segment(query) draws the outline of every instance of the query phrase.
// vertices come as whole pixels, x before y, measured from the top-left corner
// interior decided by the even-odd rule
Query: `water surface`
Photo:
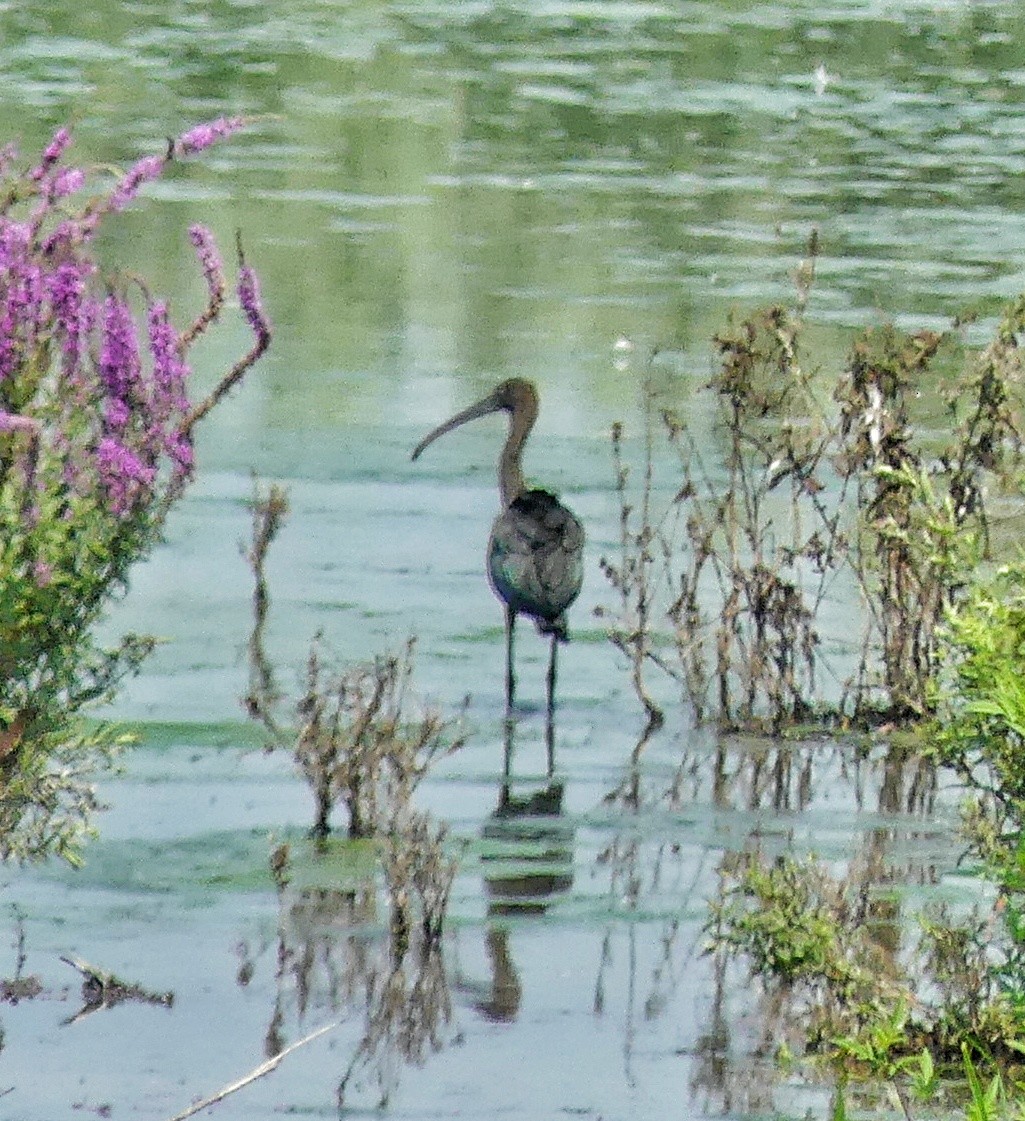
[[[741,1117],[825,1113],[828,1090],[770,1078],[764,1009],[741,972],[720,974],[702,948],[721,853],[748,845],[818,852],[838,866],[860,861],[899,886],[895,929],[924,897],[963,898],[952,834],[956,790],[915,799],[912,773],[824,740],[781,747],[694,731],[670,689],[668,721],[632,781],[628,763],[642,724],[625,671],[592,613],[611,598],[597,563],[618,541],[607,431],[615,418],[638,436],[647,356],[657,349],[659,391],[684,408],[713,366],[711,338],[732,313],[791,296],[792,276],[813,227],[823,244],[808,314],[817,363],[836,366],[855,328],[891,317],[903,325],[940,327],[968,308],[980,315],[969,337],[983,339],[1001,304],[1021,287],[1024,49],[1018,3],[479,3],[47,4],[0,5],[0,126],[30,154],[72,120],[80,159],[128,163],[201,118],[241,112],[253,126],[156,186],[104,235],[107,260],[144,272],[184,318],[203,296],[184,233],[193,220],[211,224],[227,247],[239,227],[277,329],[271,355],[201,432],[198,479],[108,627],[149,630],[167,639],[114,712],[143,726],[145,743],[103,792],[112,805],[83,870],[8,870],[4,895],[50,997],[4,1009],[0,1078],[7,1116],[43,1120],[80,1110],[161,1119],[257,1065],[268,1051],[340,1016],[346,1023],[216,1109],[219,1117],[334,1116],[336,1088],[360,1040],[366,982],[381,954],[382,902],[332,868],[279,902],[265,869],[274,838],[302,839],[311,803],[284,757],[261,755],[241,719],[250,587],[237,543],[247,537],[250,471],[288,485],[293,513],[271,557],[271,649],[286,689],[297,685],[309,637],[320,629],[341,659],[366,657],[418,635],[418,688],[448,712],[470,694],[470,744],[423,787],[421,801],[468,846],[454,892],[444,974],[452,1009],[422,1067],[369,1066],[349,1089],[348,1106],[370,1109],[386,1087],[395,1116],[649,1117],[670,1114]],[[546,648],[523,628],[514,794],[560,812],[501,820],[502,616],[482,576],[501,420],[461,431],[410,465],[409,449],[436,422],[509,375],[533,376],[542,392],[542,417],[527,455],[527,474],[560,491],[588,528],[587,578],[561,665],[557,791],[545,786],[541,699]],[[124,1005],[61,1027],[76,1007],[77,976],[57,959],[69,952],[176,997],[173,1009]],[[196,379],[207,385],[247,342],[236,319],[200,354]]]

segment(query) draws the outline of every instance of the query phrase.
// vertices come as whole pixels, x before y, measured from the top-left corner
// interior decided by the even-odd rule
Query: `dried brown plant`
[[[633,685],[651,724],[659,715],[647,674],[656,667],[676,680],[698,720],[710,714],[725,726],[778,731],[811,718],[846,721],[917,719],[930,711],[937,667],[937,632],[945,614],[990,546],[989,482],[1004,483],[1021,468],[1021,363],[1017,339],[1025,332],[1025,296],[1007,308],[992,342],[975,355],[960,344],[955,331],[906,333],[891,325],[866,331],[853,342],[845,368],[833,379],[806,367],[802,334],[818,246],[814,235],[798,271],[796,304],[753,313],[715,336],[719,367],[690,409],[714,417],[712,437],[699,440],[680,410],[667,404],[657,421],[650,378],[646,379],[642,478],[631,487],[622,425],[613,427],[613,472],[621,511],[620,553],[602,564],[618,602],[604,611],[611,641],[630,658]],[[846,644],[847,667],[825,655],[823,608],[839,600],[850,601],[842,635],[829,634],[830,645]],[[929,430],[919,404],[925,386],[946,406],[948,427],[941,437]],[[665,480],[653,440],[659,427],[676,459],[678,478]]]
[[[266,555],[287,514],[287,497],[280,487],[272,486],[265,495],[258,490],[254,496],[252,543],[244,550],[254,576],[254,623],[249,642],[250,682],[244,705],[249,716],[260,721],[271,734],[273,746],[289,745],[300,771],[312,791],[315,803],[313,835],[322,840],[330,834],[330,819],[335,806],[342,803],[348,812],[348,835],[352,838],[388,835],[409,810],[414,790],[438,760],[460,748],[465,740],[459,719],[446,719],[437,709],[417,703],[411,692],[416,639],[409,638],[400,654],[383,654],[367,661],[336,669],[327,659],[323,635],[315,635],[307,657],[303,693],[295,702],[294,731],[284,727],[276,715],[282,699],[263,641],[270,599],[265,572]]]

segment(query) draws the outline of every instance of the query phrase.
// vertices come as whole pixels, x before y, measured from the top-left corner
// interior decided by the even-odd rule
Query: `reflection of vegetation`
[[[291,992],[300,1018],[308,1015],[314,1005],[325,1005],[335,1014],[357,1013],[363,1020],[362,1032],[337,1087],[339,1108],[358,1085],[361,1074],[369,1069],[377,1086],[378,1106],[386,1106],[397,1081],[396,1060],[418,1065],[444,1044],[439,1031],[452,1017],[443,949],[431,924],[408,922],[409,896],[437,900],[439,891],[447,897],[453,869],[449,861],[442,867],[424,862],[415,852],[406,851],[401,861],[391,858],[386,882],[392,918],[385,933],[377,920],[376,893],[370,880],[348,888],[294,888],[289,885],[293,872],[290,852],[282,845],[272,857],[272,870],[278,890],[277,998],[265,1045],[270,1056],[286,1051],[283,1029],[287,997]],[[253,964],[246,962],[245,983],[251,982]],[[405,921],[397,922],[396,915],[406,915]],[[423,848],[432,850],[429,838]]]
[[[253,542],[248,555],[255,579],[253,632],[250,641],[250,690],[245,702],[250,715],[262,721],[278,744],[289,743],[300,771],[315,795],[314,836],[328,837],[331,811],[340,802],[348,812],[348,834],[352,838],[382,835],[407,827],[419,828],[408,815],[412,793],[438,759],[461,748],[464,739],[453,734],[454,724],[432,708],[424,708],[416,719],[408,716],[414,645],[410,639],[401,655],[388,655],[337,671],[324,667],[322,637],[315,637],[307,659],[305,689],[295,706],[297,732],[293,735],[282,728],[274,713],[280,699],[262,641],[269,600],[264,571],[265,556],[286,512],[286,500],[280,488],[272,487],[266,496],[256,495],[253,510]]]
[[[271,855],[271,869],[279,894],[278,998],[266,1040],[271,1056],[287,1051],[282,1038],[284,981],[293,979],[300,1015],[307,1011],[319,969],[326,972],[332,1005],[362,1003],[366,1029],[337,1088],[339,1108],[358,1073],[370,1065],[376,1072],[381,1106],[387,1104],[394,1081],[394,1058],[421,1063],[429,1050],[439,1048],[438,1025],[451,1015],[440,939],[457,863],[445,852],[446,830],[413,806],[412,795],[435,761],[462,746],[462,738],[452,736],[453,725],[428,708],[415,719],[408,718],[414,643],[410,640],[401,656],[389,656],[334,672],[324,668],[321,637],[314,639],[307,661],[305,689],[295,706],[297,731],[291,734],[274,715],[280,698],[262,640],[270,601],[264,570],[267,552],[288,508],[283,491],[275,487],[267,495],[256,494],[253,506],[253,541],[247,555],[254,575],[254,627],[250,641],[250,689],[245,702],[251,716],[261,721],[278,744],[290,746],[301,773],[315,794],[316,810],[313,834],[321,857],[330,853],[330,814],[339,801],[347,808],[349,842],[372,838],[379,842],[389,913],[386,937],[375,928],[376,896],[371,885],[351,891],[318,888],[300,890],[297,901],[290,896],[291,852],[281,844]],[[252,967],[242,972],[248,984]]]
[[[421,1065],[429,1055],[443,1046],[438,1029],[451,1019],[451,1006],[444,958],[438,946],[396,960],[388,971],[368,977],[363,1036],[337,1087],[337,1100],[340,1109],[355,1085],[358,1072],[369,1067],[374,1069],[379,1091],[378,1106],[387,1107],[397,1079],[393,1060],[398,1059],[410,1064]]]
[[[447,831],[445,826],[434,829],[428,815],[417,811],[408,810],[388,839],[384,856],[385,877],[390,903],[390,926],[396,959],[401,959],[414,940],[425,950],[440,943],[444,919],[456,870],[456,862],[445,854],[443,846]]]
[[[870,899],[833,880],[821,867],[784,858],[769,864],[754,853],[728,855],[722,866],[722,897],[713,909],[713,943],[730,953],[743,952],[755,973],[808,994],[804,1020],[809,1041],[815,1046],[845,1031],[856,1032],[894,1005],[907,989],[899,989],[894,978],[894,964],[884,941],[881,945],[869,916]]]
[[[202,150],[243,123],[224,119],[192,129],[167,146],[164,154],[144,157],[101,194],[86,198],[87,172],[63,162],[72,134],[59,128],[36,166],[15,171],[13,150],[0,153],[0,526],[0,856],[39,856],[52,851],[71,858],[94,804],[89,775],[112,747],[110,735],[84,734],[76,720],[85,706],[109,698],[152,649],[154,640],[129,634],[116,649],[100,649],[92,637],[96,624],[137,563],[158,542],[167,511],[181,496],[193,472],[193,429],[265,351],[270,339],[254,273],[240,258],[238,297],[256,340],[205,399],[193,405],[188,398],[188,351],[220,316],[226,291],[222,265],[209,231],[198,225],[189,230],[207,286],[207,306],[181,331],[172,324],[167,302],[153,297],[141,281],[102,277],[92,251],[99,226],[128,206],[143,184],[166,172],[175,160]]]
[[[988,1081],[991,1057],[1015,1060],[1015,1039],[1024,1038],[1001,970],[985,971],[1002,956],[1001,906],[979,919],[939,907],[920,917],[908,905],[908,892],[935,885],[939,870],[931,857],[921,858],[921,839],[936,836],[936,767],[907,736],[873,746],[859,740],[804,742],[716,735],[695,750],[688,745],[675,771],[636,766],[609,799],[642,815],[612,838],[598,858],[608,877],[612,915],[645,914],[669,897],[674,913],[644,942],[612,921],[605,936],[595,992],[595,1011],[607,1013],[615,967],[632,969],[627,993],[624,1058],[630,1074],[633,1041],[642,1024],[672,1009],[674,990],[695,977],[691,962],[708,944],[686,920],[713,897],[717,916],[707,929],[718,948],[710,963],[715,986],[700,985],[708,1024],[695,1039],[694,1091],[706,1093],[722,1113],[773,1113],[773,1077],[762,1064],[810,1052],[849,1085],[851,1098],[866,1078],[876,1086],[890,1079],[912,1103],[914,1087],[926,1084],[922,1066],[934,1060],[937,1080],[962,1072],[961,1042],[968,1042],[972,1060]],[[749,851],[729,854],[722,862],[718,895],[705,881],[698,852],[649,830],[651,815],[679,812],[699,815],[713,804],[717,829],[749,828],[750,811],[761,811]],[[800,831],[826,804],[829,816],[866,814],[863,843],[842,877],[833,865],[786,856],[789,830]],[[616,939],[630,938],[626,953],[616,954]]]
[[[924,1076],[935,1068],[949,1075],[961,1068],[965,1054],[986,1062],[1018,1063],[1025,1048],[1025,1021],[1002,983],[1000,967],[995,964],[994,915],[980,921],[956,921],[942,910],[925,920],[919,945],[901,960],[890,932],[897,915],[888,912],[871,888],[866,869],[838,880],[816,862],[782,858],[770,863],[755,852],[728,857],[722,868],[722,890],[711,925],[713,945],[727,955],[742,954],[762,983],[774,1023],[780,1019],[794,1029],[801,1024],[802,1045],[833,1064],[839,1076],[840,1093],[849,1079],[891,1082],[909,1118],[908,1094],[913,1086],[933,1080]]]
[[[848,1082],[866,1078],[891,1084],[906,1117],[913,1117],[913,1098],[937,1093],[940,1075],[957,1080],[971,1099],[968,1116],[1007,1116],[1006,1081],[1000,1070],[1019,1068],[1025,1048],[1025,885],[1020,871],[1025,807],[1021,774],[1021,749],[1025,727],[1025,689],[1020,675],[1025,638],[1025,568],[1006,568],[993,586],[974,590],[952,614],[945,634],[943,685],[936,738],[940,759],[955,768],[974,797],[966,813],[967,838],[1000,893],[991,913],[956,917],[943,908],[916,917],[922,932],[916,944],[901,951],[900,896],[878,890],[877,858],[837,879],[816,862],[781,858],[769,863],[756,853],[733,854],[723,862],[721,892],[712,923],[713,942],[721,953],[742,955],[762,981],[767,996],[791,1025],[803,1024],[803,1045],[828,1058],[839,1072],[838,1111]],[[888,877],[897,890],[909,879],[906,872]],[[920,779],[909,774],[909,791],[922,788]]]
[[[661,775],[648,787],[635,766],[620,788],[607,796],[608,803],[620,799],[632,813],[627,825],[599,852],[596,863],[608,874],[607,905],[610,917],[603,934],[600,959],[593,992],[593,1011],[596,1016],[608,1016],[609,993],[616,964],[616,939],[625,932],[627,946],[619,965],[629,971],[623,1015],[623,1071],[632,1085],[636,1077],[633,1069],[639,1024],[663,1017],[688,975],[688,966],[699,951],[699,937],[682,918],[691,902],[696,902],[705,862],[702,857],[693,863],[683,847],[663,837],[647,838],[634,817],[643,810],[661,811],[668,806],[680,806],[680,790],[675,775],[666,786]],[[658,899],[671,892],[678,900],[673,915],[660,921],[654,943],[657,947],[646,982],[641,971],[639,948],[642,923],[636,920]],[[634,920],[623,924],[624,917]]]
[[[622,516],[622,556],[603,565],[621,600],[610,626],[612,641],[632,655],[634,686],[652,721],[658,716],[643,674],[653,664],[675,677],[699,717],[711,709],[726,725],[780,728],[819,714],[857,719],[882,713],[891,718],[921,717],[931,710],[938,663],[938,627],[988,544],[987,479],[1006,476],[1021,463],[1019,404],[1014,395],[1018,334],[1025,329],[1025,297],[1006,309],[994,340],[941,390],[949,434],[930,445],[914,431],[913,404],[924,382],[940,379],[953,340],[928,331],[908,335],[892,327],[867,332],[853,345],[847,367],[831,388],[834,405],[822,398],[821,377],[806,370],[801,349],[802,315],[817,249],[814,238],[800,274],[797,309],[778,307],[753,315],[716,338],[722,364],[709,386],[724,447],[719,464],[709,464],[687,422],[670,408],[662,414],[669,443],[678,455],[680,473],[670,503],[658,510],[652,504],[652,452],[649,432],[641,484],[635,497],[628,486],[618,430],[613,439]],[[853,672],[839,676],[839,694],[827,698],[822,681],[837,673],[823,654],[823,617],[838,589],[860,593],[862,637]],[[669,641],[656,650],[652,635],[660,618],[669,625]],[[839,638],[856,651],[856,627],[847,619]]]

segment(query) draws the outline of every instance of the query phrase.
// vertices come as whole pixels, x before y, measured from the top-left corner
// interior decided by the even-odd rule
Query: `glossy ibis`
[[[509,433],[499,459],[498,475],[502,509],[492,528],[487,555],[487,571],[492,588],[505,605],[507,711],[512,709],[515,693],[514,654],[514,631],[517,614],[533,619],[540,633],[552,637],[547,680],[549,717],[554,711],[557,644],[568,640],[566,612],[579,593],[582,584],[584,532],[578,519],[550,492],[525,486],[521,465],[522,450],[538,415],[538,394],[532,382],[517,377],[502,382],[491,394],[460,412],[430,432],[411,453],[414,460],[437,438],[468,421],[502,410],[509,415]]]

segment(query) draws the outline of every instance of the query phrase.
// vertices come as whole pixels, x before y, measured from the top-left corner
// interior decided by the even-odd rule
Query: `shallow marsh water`
[[[288,485],[293,512],[271,556],[271,648],[284,686],[297,684],[309,636],[321,628],[341,659],[365,657],[418,635],[417,688],[451,712],[470,694],[471,741],[422,788],[420,801],[468,845],[454,891],[443,961],[451,1011],[422,1067],[381,1058],[395,1117],[824,1116],[828,1089],[774,1080],[760,1004],[741,972],[720,975],[701,948],[720,855],[753,843],[870,864],[897,901],[893,926],[924,899],[970,895],[955,873],[955,790],[921,796],[881,744],[861,763],[854,745],[821,741],[777,745],[692,731],[677,706],[643,755],[634,799],[621,795],[642,722],[625,673],[592,614],[610,598],[597,564],[618,537],[607,432],[615,418],[637,435],[646,355],[657,348],[659,391],[685,403],[712,366],[711,337],[732,311],[783,298],[812,225],[824,244],[809,312],[817,362],[836,363],[852,328],[881,319],[936,328],[969,306],[981,314],[971,337],[983,338],[1000,302],[1021,288],[1024,51],[1018,3],[536,3],[51,5],[42,1],[0,5],[0,125],[29,154],[70,118],[80,155],[127,163],[193,121],[226,112],[254,116],[252,129],[159,185],[105,237],[110,260],[142,271],[182,309],[201,294],[183,232],[195,219],[212,223],[226,246],[239,226],[277,329],[273,353],[201,434],[199,479],[108,625],[167,637],[113,714],[140,726],[144,742],[102,792],[111,805],[82,869],[5,870],[2,896],[47,995],[0,1010],[2,1114],[30,1121],[86,1113],[161,1119],[253,1068],[272,1049],[340,1016],[345,1023],[215,1109],[215,1117],[334,1116],[337,1087],[362,1036],[365,998],[381,956],[382,901],[366,897],[361,865],[300,863],[304,879],[279,901],[266,868],[275,837],[300,838],[312,815],[308,796],[283,756],[266,756],[240,717],[250,586],[237,543],[247,536],[250,471]],[[542,390],[542,417],[527,456],[528,473],[559,491],[587,525],[588,575],[561,663],[557,789],[545,801],[543,719],[527,706],[516,728],[513,794],[561,812],[501,819],[502,617],[482,575],[501,422],[464,429],[411,466],[407,454],[423,432],[502,376],[533,375]],[[128,1003],[73,1022],[79,978],[58,959],[69,952],[175,998],[173,1009]],[[524,629],[519,648],[522,698],[541,700],[545,649]],[[240,324],[208,345],[197,377],[208,382],[245,338]],[[346,1108],[370,1111],[380,1098],[375,1059],[350,1088]]]

